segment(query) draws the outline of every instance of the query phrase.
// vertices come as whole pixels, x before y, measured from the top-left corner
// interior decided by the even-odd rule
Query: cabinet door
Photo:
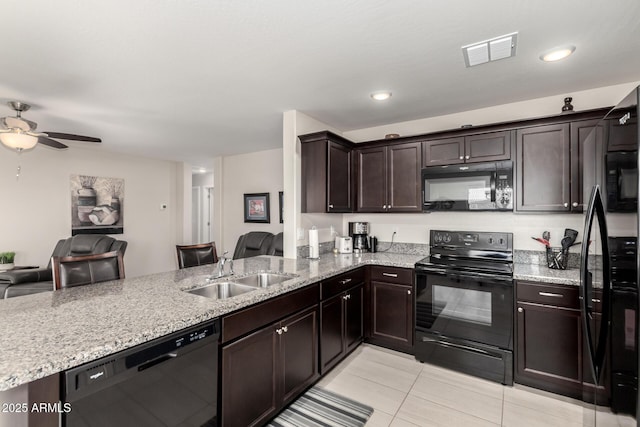
[[[357,150],[357,163],[358,167],[357,180],[357,204],[356,208],[358,212],[385,212],[384,207],[386,203],[387,186],[386,179],[386,147],[374,147],[365,149]]]
[[[413,346],[413,299],[411,286],[381,282],[371,281],[371,341],[383,345],[400,350],[410,351]]]
[[[359,345],[363,338],[363,300],[364,294],[363,285],[360,285],[346,292],[345,307],[345,342],[346,352],[350,351]]]
[[[336,364],[345,353],[345,344],[343,338],[344,323],[343,302],[343,292],[320,303],[320,361],[321,373],[325,373],[328,369]]]
[[[582,349],[581,318],[579,310],[530,303],[518,302],[517,307],[517,354],[515,379],[518,383],[582,399]]]
[[[454,138],[450,138],[427,141],[423,142],[423,167],[445,165],[464,163],[464,137],[458,137]]]
[[[277,411],[279,404],[276,391],[278,382],[276,376],[276,372],[278,339],[273,326],[268,326],[222,348],[222,370],[221,375],[222,389],[221,396],[222,402],[221,425],[228,427],[241,427],[261,425]]]
[[[418,212],[422,211],[421,198],[421,142],[396,145],[390,145],[387,152],[388,164],[387,170],[388,182],[387,212]]]
[[[318,352],[317,310],[314,306],[312,309],[302,312],[282,321],[280,325],[282,333],[278,334],[280,338],[280,358],[282,389],[282,401],[283,405],[297,397],[306,387],[314,382],[319,377],[317,356]]]
[[[637,117],[632,117],[626,121],[624,125],[620,124],[619,118],[607,120],[608,124],[608,129],[609,135],[606,150],[609,151],[636,151],[638,148],[638,134]]]
[[[351,188],[352,166],[352,149],[331,141],[328,143],[327,190],[327,212],[353,212],[352,201],[353,203]]]
[[[584,204],[588,199],[592,187],[598,182],[604,182],[602,174],[602,147],[605,129],[603,125],[596,127],[600,121],[596,119],[584,121],[572,122],[570,126],[571,150],[571,212],[583,212]],[[588,193],[583,194],[584,190]]]
[[[491,161],[508,160],[511,158],[511,135],[508,130],[503,132],[495,132],[483,134],[468,136],[464,138],[465,144],[465,159],[466,163]]]
[[[518,130],[516,138],[516,210],[521,211],[570,211],[570,154],[569,123],[526,128]]]

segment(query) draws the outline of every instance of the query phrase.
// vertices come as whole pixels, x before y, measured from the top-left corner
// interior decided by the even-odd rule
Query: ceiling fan
[[[68,148],[68,146],[51,138],[100,143],[102,139],[98,138],[57,132],[35,132],[38,123],[25,119],[21,117],[22,112],[29,110],[31,106],[25,103],[17,101],[11,101],[6,104],[16,112],[16,116],[12,116],[0,118],[0,141],[6,146],[19,152],[33,148],[38,143],[46,145],[53,148],[62,149]]]

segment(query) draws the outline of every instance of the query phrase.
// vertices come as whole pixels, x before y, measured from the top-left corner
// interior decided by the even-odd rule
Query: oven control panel
[[[509,251],[513,249],[513,237],[512,233],[494,232],[478,232],[456,231],[430,230],[430,247],[450,247],[474,249],[504,250]]]

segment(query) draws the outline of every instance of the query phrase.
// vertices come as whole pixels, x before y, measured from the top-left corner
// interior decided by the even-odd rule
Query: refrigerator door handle
[[[592,190],[590,200],[588,205],[582,245],[580,275],[581,286],[580,295],[584,335],[587,345],[590,365],[594,381],[599,385],[604,365],[608,335],[608,327],[610,316],[609,304],[610,298],[610,273],[608,239],[604,207],[599,186],[595,185]],[[597,334],[597,345],[593,339],[592,322],[594,318],[593,307],[593,277],[588,267],[589,255],[589,243],[591,239],[591,230],[595,216],[598,220],[600,238],[602,247],[602,311]]]

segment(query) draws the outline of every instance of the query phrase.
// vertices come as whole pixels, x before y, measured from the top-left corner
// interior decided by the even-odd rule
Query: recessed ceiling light
[[[370,95],[372,99],[379,101],[383,101],[388,99],[391,97],[392,93],[389,91],[377,91],[379,92],[375,92]]]
[[[540,59],[545,62],[552,62],[560,60],[565,58],[572,54],[576,50],[575,46],[565,46],[561,47],[555,48],[544,53],[540,55]]]

